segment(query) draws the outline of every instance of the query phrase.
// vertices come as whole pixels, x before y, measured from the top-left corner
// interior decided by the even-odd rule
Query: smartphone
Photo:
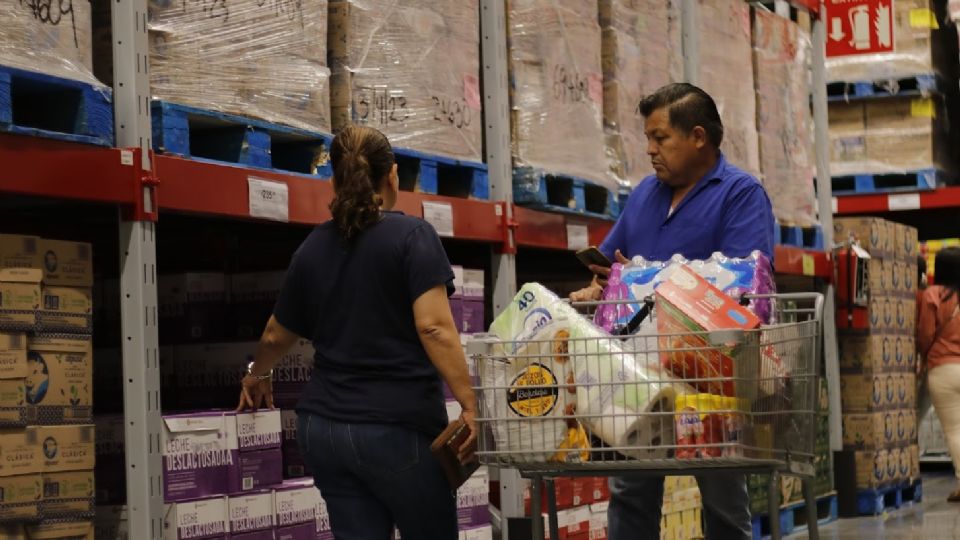
[[[581,263],[588,268],[592,265],[595,265],[608,268],[612,266],[612,262],[595,246],[591,246],[576,252],[576,256]]]

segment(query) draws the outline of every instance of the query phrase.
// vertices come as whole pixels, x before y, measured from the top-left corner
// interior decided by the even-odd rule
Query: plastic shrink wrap
[[[699,0],[699,64],[698,85],[711,95],[716,102],[724,127],[724,136],[721,148],[729,162],[749,173],[759,176],[760,169],[756,117],[756,101],[754,97],[754,78],[752,54],[750,7],[748,3],[737,0]]]
[[[312,131],[330,132],[329,86],[330,72],[327,66],[327,0],[296,1],[286,0],[233,0],[217,2],[198,0],[148,0],[151,86],[154,98],[210,110],[248,116]]]
[[[604,87],[601,66],[601,31],[598,23],[598,3],[580,0],[508,0],[508,24],[513,156],[515,166],[532,168],[549,173],[582,178],[616,192],[619,184],[611,173],[605,155],[603,120]],[[539,190],[539,179],[533,174],[518,181],[528,183],[520,188]]]
[[[662,86],[682,79],[682,55],[679,0],[601,0],[599,4],[602,33],[603,107],[608,159],[611,171],[619,178],[634,186],[646,177],[654,173],[646,152],[646,138],[644,132],[644,120],[639,110],[641,100]]]
[[[356,0],[330,3],[330,54],[332,71],[331,98],[334,131],[351,122],[373,127],[385,133],[394,146],[471,161],[482,161],[482,103],[479,80],[479,13],[477,0]]]
[[[0,65],[48,74],[53,76],[78,80],[99,86],[103,86],[92,74],[92,53],[91,6],[89,0],[11,0],[0,4]]]
[[[763,182],[772,204],[775,217],[781,224],[808,227],[817,224],[817,204],[814,182],[815,175],[812,142],[812,115],[809,105],[811,44],[809,34],[788,19],[758,8],[756,12],[754,28],[754,50],[756,73],[758,127],[761,173]]]

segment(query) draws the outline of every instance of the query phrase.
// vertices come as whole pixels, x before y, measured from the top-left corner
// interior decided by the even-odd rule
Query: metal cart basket
[[[541,514],[541,486],[546,480],[550,538],[558,538],[552,478],[559,476],[684,475],[717,472],[771,472],[770,511],[771,537],[779,537],[778,473],[803,477],[810,537],[817,538],[816,511],[812,484],[818,405],[823,297],[819,294],[748,295],[743,301],[764,301],[772,307],[775,322],[754,330],[661,332],[666,313],[652,315],[634,334],[620,336],[594,331],[590,337],[577,337],[561,325],[545,339],[507,342],[490,335],[475,338],[468,348],[479,375],[478,455],[483,465],[514,470],[532,481],[531,514],[534,539],[543,538]],[[605,303],[574,304],[586,316]]]

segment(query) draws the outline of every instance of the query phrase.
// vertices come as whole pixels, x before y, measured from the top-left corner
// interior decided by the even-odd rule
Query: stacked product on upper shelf
[[[675,0],[660,0],[653,2],[642,0],[600,0],[599,4],[602,33],[603,103],[604,122],[610,170],[620,179],[634,185],[653,173],[646,151],[646,139],[643,119],[638,106],[643,98],[666,84],[680,80],[682,75],[682,64],[679,2]]]
[[[818,224],[817,201],[815,192],[812,138],[812,114],[809,106],[811,42],[809,34],[794,22],[758,7],[755,11],[754,28],[754,53],[757,95],[757,123],[759,135],[760,168],[764,185],[772,203],[774,215],[779,223],[790,226],[809,227]]]
[[[384,0],[362,1],[330,1],[329,49],[332,69],[331,100],[334,131],[352,123],[371,126],[385,133],[395,147],[427,154],[475,162],[482,162],[482,102],[479,83],[479,12],[477,0],[438,2],[430,0]]]
[[[857,240],[861,249],[848,248],[841,251],[838,260],[838,313],[844,447],[853,457],[836,467],[855,466],[856,486],[838,485],[838,490],[870,495],[888,488],[909,484],[918,477],[919,450],[917,446],[915,333],[917,280],[917,232],[914,228],[876,218],[843,218],[834,221],[834,241],[839,244]],[[860,508],[860,513],[875,513],[876,509],[869,505]]]
[[[880,191],[930,189],[954,179],[958,164],[951,150],[954,144],[949,126],[956,112],[957,82],[956,27],[948,22],[944,2],[936,0],[898,0],[891,7],[880,5],[876,14],[876,25],[882,25],[884,20],[891,21],[893,50],[888,52],[827,57],[826,65],[829,95],[829,125],[831,144],[831,172],[834,193],[866,193]]]
[[[0,92],[4,97],[0,107],[0,131],[57,138],[65,140],[103,145],[113,145],[112,93],[93,74],[91,15],[91,4],[87,1],[49,3],[51,2],[4,2],[0,9]]]
[[[698,0],[699,69],[696,83],[712,96],[717,104],[724,127],[723,141],[721,147],[728,162],[749,173],[760,176],[756,105],[754,97],[754,75],[752,55],[750,5],[738,0]]]
[[[515,198],[517,202],[568,211],[585,212],[614,217],[618,214],[616,198],[618,183],[605,157],[603,118],[604,89],[601,62],[601,29],[598,23],[598,3],[575,0],[509,0],[508,5],[508,32],[512,142]]]
[[[0,449],[3,465],[0,469],[0,489],[5,495],[0,503],[0,516],[22,534],[25,526],[27,538],[61,538],[51,531],[62,531],[65,536],[84,536],[91,530],[94,511],[94,432],[92,421],[92,377],[93,369],[91,337],[93,262],[90,244],[42,239],[34,236],[0,235],[0,352],[4,366],[0,373],[0,424],[5,428],[0,435]]]

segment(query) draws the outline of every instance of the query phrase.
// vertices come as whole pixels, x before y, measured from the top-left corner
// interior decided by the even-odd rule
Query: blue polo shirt
[[[688,259],[706,259],[718,251],[729,257],[746,257],[755,250],[760,250],[773,261],[774,221],[771,204],[763,187],[757,179],[727,162],[722,153],[716,165],[685,197],[669,216],[672,189],[653,176],[647,177],[633,190],[619,219],[599,249],[611,260],[615,260],[614,253],[618,248],[628,259],[638,255],[648,260],[665,261],[678,253]]]

